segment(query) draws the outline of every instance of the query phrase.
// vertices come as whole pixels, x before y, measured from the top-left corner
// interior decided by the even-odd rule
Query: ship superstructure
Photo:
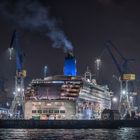
[[[111,106],[111,99],[109,90],[107,86],[102,86],[97,84],[95,79],[92,79],[92,76],[89,70],[86,71],[85,76],[76,76],[76,62],[74,58],[70,53],[65,59],[64,66],[64,75],[57,75],[45,77],[44,79],[33,79],[32,81],[27,88],[25,92],[25,113],[24,115],[25,119],[45,119],[43,120],[50,119],[100,119],[101,117],[101,113],[105,108],[110,110]]]
[[[51,77],[47,77],[44,79],[38,79],[32,80],[32,81],[26,91],[25,96],[25,119],[37,118],[44,119],[54,118],[59,119],[83,119],[100,118],[101,113],[106,107],[106,109],[110,109],[111,105],[110,93],[107,87],[103,86],[100,86],[95,83],[88,81],[84,78],[83,77],[63,76],[49,76]]]

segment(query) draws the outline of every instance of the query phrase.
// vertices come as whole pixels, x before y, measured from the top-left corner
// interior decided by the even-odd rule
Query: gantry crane
[[[10,114],[11,112],[12,116],[18,118],[23,117],[24,111],[24,79],[26,76],[26,72],[23,68],[23,55],[18,44],[17,32],[15,31],[14,30],[11,41],[10,48],[13,48],[15,50],[16,70],[15,81],[15,85],[14,98],[11,105],[10,110]]]
[[[128,68],[128,64],[133,61],[135,60],[133,59],[128,59],[124,57],[118,49],[111,41],[107,41],[105,44],[105,49],[107,49],[117,69],[119,73],[120,88],[120,92],[119,107],[119,111],[121,115],[122,119],[123,118],[127,115],[129,114],[131,117],[131,112],[134,111],[133,101],[130,99],[131,95],[131,91],[130,91],[128,86],[130,81],[136,80],[135,79],[135,74],[130,73]],[[114,55],[112,50],[113,50],[118,54],[122,61],[122,64],[120,64]]]

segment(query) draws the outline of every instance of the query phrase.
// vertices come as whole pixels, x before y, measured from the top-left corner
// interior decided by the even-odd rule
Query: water
[[[122,128],[120,129],[59,129],[55,130],[51,129],[14,129],[0,129],[0,140],[140,140],[140,128]]]

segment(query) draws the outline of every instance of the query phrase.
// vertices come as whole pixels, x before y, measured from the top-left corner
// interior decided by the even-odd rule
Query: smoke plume
[[[62,48],[66,51],[72,51],[73,49],[71,42],[68,40],[65,34],[59,27],[57,22],[55,18],[51,18],[49,15],[49,12],[47,7],[42,5],[39,1],[40,0],[33,0],[35,1],[29,0],[14,0],[10,1],[5,1],[1,2],[0,0],[0,10],[1,12],[4,16],[5,17],[13,21],[19,26],[23,28],[25,28],[40,31],[42,32],[46,31],[45,34],[46,35],[53,41],[53,47],[56,48]]]

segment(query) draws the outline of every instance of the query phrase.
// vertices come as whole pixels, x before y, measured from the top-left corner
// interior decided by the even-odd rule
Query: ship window
[[[65,113],[65,110],[60,110],[60,113]]]
[[[36,110],[32,110],[32,113],[36,113]]]
[[[43,110],[43,113],[47,113],[48,111],[47,110]]]
[[[38,113],[42,113],[42,110],[38,110]]]
[[[59,110],[54,110],[54,113],[59,113]]]
[[[53,110],[49,110],[49,113],[53,113]]]

